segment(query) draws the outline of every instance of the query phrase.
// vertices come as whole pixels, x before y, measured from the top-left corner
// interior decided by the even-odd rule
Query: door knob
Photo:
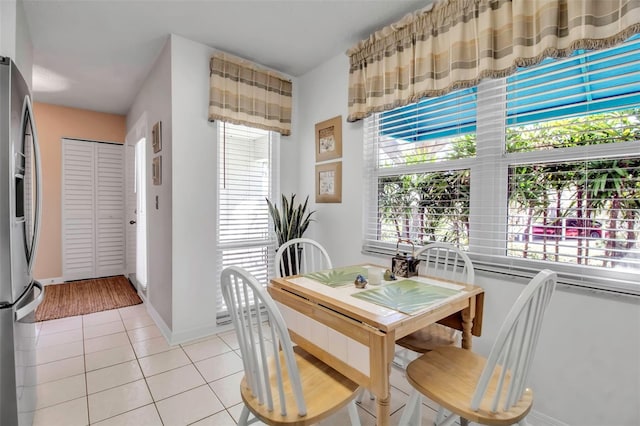
[[[136,223],[136,221],[134,220],[130,220],[129,223],[130,224],[132,225]]]

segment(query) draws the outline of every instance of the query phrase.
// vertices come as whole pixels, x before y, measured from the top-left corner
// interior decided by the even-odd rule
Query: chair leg
[[[416,389],[412,389],[411,393],[408,399],[406,404],[402,415],[399,421],[399,426],[412,426],[419,425],[421,421],[422,413],[421,407],[422,405],[422,396]]]
[[[349,416],[351,423],[352,426],[361,426],[361,422],[360,419],[355,402],[356,401],[353,401],[349,403],[348,410]]]
[[[370,400],[374,400],[375,398],[374,394],[370,391],[368,389],[362,388],[361,388],[356,397],[355,400],[358,403],[362,403],[362,400],[365,392],[367,392],[369,394],[369,398]]]
[[[394,354],[394,358],[392,364],[392,366],[400,370],[405,377],[406,373],[406,368],[410,360],[409,355],[409,350],[405,348],[398,351]]]
[[[246,405],[244,405],[239,419],[238,424],[240,426],[245,426],[249,424],[248,421],[248,417],[250,412]]]
[[[455,421],[458,417],[452,413],[440,406],[436,419],[434,423],[435,426],[451,426]],[[466,421],[466,419],[459,418],[461,422]]]

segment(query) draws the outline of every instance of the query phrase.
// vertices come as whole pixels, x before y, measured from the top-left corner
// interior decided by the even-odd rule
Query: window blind
[[[640,39],[634,37],[618,47],[594,52],[578,51],[568,58],[545,61],[538,66],[521,70],[507,78],[482,81],[476,88],[462,90],[444,97],[427,99],[368,118],[365,124],[366,206],[364,250],[388,254],[394,237],[408,238],[418,244],[434,241],[447,241],[467,249],[477,267],[498,272],[529,276],[545,266],[558,271],[562,282],[587,287],[640,295],[640,84]]]
[[[432,241],[447,241],[467,247],[468,243],[468,224],[470,177],[470,166],[476,150],[475,142],[477,87],[454,92],[440,98],[429,98],[413,104],[375,115],[365,120],[365,162],[367,166],[365,192],[367,210],[365,224],[365,246],[367,250],[377,251],[394,248],[399,240],[411,240],[415,244],[422,245]]]
[[[217,238],[218,246],[217,277],[227,266],[241,266],[254,275],[259,282],[266,285],[272,273],[275,253],[275,242],[269,231],[269,216],[266,198],[273,198],[277,184],[277,155],[279,134],[272,132],[218,121],[218,191]],[[223,324],[230,321],[222,295],[219,291],[216,299],[218,323]]]

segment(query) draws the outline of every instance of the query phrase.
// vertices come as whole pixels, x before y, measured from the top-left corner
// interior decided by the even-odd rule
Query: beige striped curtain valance
[[[245,125],[262,129],[279,132],[283,135],[291,135],[292,82],[275,72],[263,69],[250,62],[225,53],[221,52],[212,56],[210,63],[210,85],[209,120],[219,120],[235,124]]]
[[[486,77],[504,77],[514,72],[519,67],[534,65],[546,58],[567,56],[577,49],[599,49],[614,46],[640,31],[640,0],[442,0],[430,7],[406,16],[402,20],[375,33],[346,52],[350,59],[348,105],[348,121],[357,121],[373,113],[412,103],[424,97],[440,96],[456,89],[473,86]]]

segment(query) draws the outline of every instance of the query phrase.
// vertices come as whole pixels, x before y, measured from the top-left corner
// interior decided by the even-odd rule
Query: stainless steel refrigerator
[[[35,309],[44,298],[44,287],[33,279],[33,270],[37,248],[40,222],[41,188],[40,158],[29,90],[27,85],[15,64],[10,58],[0,56],[0,422],[1,426],[31,425],[36,407],[36,352]]]

